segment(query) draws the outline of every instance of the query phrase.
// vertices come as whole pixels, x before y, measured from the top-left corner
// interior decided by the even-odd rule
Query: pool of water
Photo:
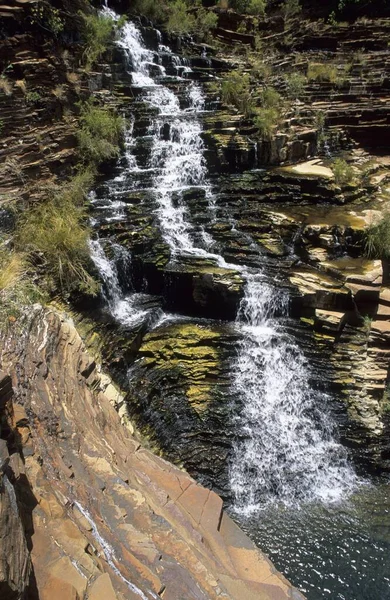
[[[232,515],[245,531],[269,557],[280,571],[311,600],[390,600],[390,482],[381,480],[363,486],[345,502],[327,506],[317,503],[313,503],[296,508],[272,505],[253,516]]]

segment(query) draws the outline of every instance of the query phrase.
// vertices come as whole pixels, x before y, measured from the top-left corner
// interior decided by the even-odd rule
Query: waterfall
[[[138,306],[141,295],[132,293],[125,295],[119,282],[119,275],[116,261],[121,261],[125,264],[121,266],[125,272],[129,272],[130,268],[130,257],[126,252],[124,248],[116,244],[111,245],[114,255],[114,260],[109,260],[105,253],[100,240],[91,240],[90,246],[91,257],[97,268],[103,281],[102,293],[112,316],[120,324],[128,327],[136,325],[140,323],[149,315],[149,311],[140,309]]]
[[[211,212],[215,209],[208,182],[201,131],[200,113],[204,110],[204,96],[200,86],[189,80],[182,79],[184,63],[160,43],[158,48],[169,57],[178,74],[176,78],[182,84],[180,94],[164,83],[165,70],[158,62],[158,54],[146,48],[139,30],[133,23],[125,23],[118,43],[124,50],[133,85],[142,89],[140,98],[150,109],[150,125],[148,129],[149,153],[145,165],[139,166],[132,153],[134,142],[130,128],[126,138],[126,168],[110,182],[111,199],[102,205],[106,221],[123,218],[123,206],[119,198],[125,190],[147,190],[152,196],[163,237],[170,249],[173,261],[189,255],[211,259],[221,267],[229,267],[241,272],[246,282],[245,293],[235,324],[241,338],[232,375],[234,393],[241,409],[236,417],[237,441],[234,446],[230,468],[230,479],[236,509],[245,513],[252,512],[271,502],[281,501],[287,504],[312,500],[332,501],[340,498],[354,487],[357,479],[347,460],[347,453],[337,440],[334,422],[328,408],[328,397],[311,388],[309,381],[310,372],[304,356],[294,340],[283,328],[278,316],[287,314],[288,298],[267,282],[263,273],[252,273],[244,267],[228,265],[222,257],[207,250],[214,242],[204,231],[195,232],[189,221],[185,198],[186,190],[195,187],[208,198]],[[123,296],[114,262],[106,257],[100,241],[91,243],[92,255],[105,283],[105,297],[111,313],[123,324],[139,319],[133,293]],[[158,324],[165,323],[167,316],[161,315]],[[136,177],[147,172],[149,178]],[[202,247],[197,247],[195,239],[199,240]]]
[[[242,404],[242,409],[236,420],[237,427],[240,437],[235,445],[230,470],[231,487],[234,495],[236,510],[249,514],[275,501],[291,504],[303,501],[321,500],[326,502],[340,500],[356,486],[356,475],[348,463],[346,450],[336,441],[334,421],[329,413],[327,396],[310,388],[309,379],[309,368],[303,355],[296,343],[280,326],[274,315],[287,312],[287,298],[264,281],[264,277],[260,274],[247,276],[246,293],[239,310],[237,321],[242,337],[233,376],[233,387]]]

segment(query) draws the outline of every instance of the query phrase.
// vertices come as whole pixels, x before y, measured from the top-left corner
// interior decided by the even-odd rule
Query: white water
[[[199,114],[204,108],[204,98],[201,88],[191,82],[187,83],[187,103],[181,103],[178,95],[161,82],[165,69],[156,66],[157,55],[145,48],[140,32],[131,22],[124,26],[119,43],[127,55],[134,84],[145,89],[143,100],[158,113],[151,117],[149,133],[151,144],[149,162],[144,170],[153,173],[153,196],[157,205],[156,212],[164,239],[169,246],[174,259],[184,255],[202,256],[213,260],[221,266],[234,268],[241,271],[247,282],[236,325],[242,336],[233,371],[233,389],[242,406],[236,422],[239,439],[235,445],[230,470],[231,485],[237,511],[249,514],[272,502],[280,501],[287,504],[316,500],[330,502],[344,498],[356,485],[357,479],[347,460],[346,452],[336,439],[334,423],[327,409],[328,399],[311,388],[309,382],[309,368],[295,341],[282,329],[274,314],[286,312],[286,298],[275,288],[266,283],[262,273],[251,274],[244,268],[226,264],[223,258],[196,246],[185,202],[185,191],[194,186],[203,191],[211,202],[203,151]],[[106,298],[112,314],[121,322],[135,318],[131,296],[123,298],[115,270],[96,242],[93,256],[106,284]],[[127,174],[141,171],[131,153],[133,146],[132,136],[127,135]],[[207,234],[200,232],[207,248],[212,242]],[[123,209],[112,204],[113,212]],[[158,323],[163,323],[167,317],[163,314]],[[180,65],[180,59],[175,57],[175,64]]]
[[[309,368],[305,358],[294,340],[281,328],[274,317],[275,313],[285,313],[287,299],[268,284],[261,275],[248,275],[245,297],[242,301],[237,319],[237,323],[243,335],[233,374],[233,386],[242,403],[242,409],[236,421],[241,438],[235,445],[230,471],[231,486],[235,499],[235,510],[249,515],[273,502],[282,502],[288,505],[316,500],[331,502],[341,500],[353,490],[357,482],[356,475],[348,463],[346,450],[335,440],[335,424],[327,409],[327,396],[313,390],[308,382]]]
[[[117,322],[124,326],[133,326],[142,322],[148,315],[148,311],[137,308],[137,304],[139,299],[139,294],[133,294],[124,295],[119,282],[118,273],[115,262],[108,259],[101,244],[100,240],[92,240],[90,244],[91,257],[97,268],[103,281],[103,286],[102,291],[108,307],[111,314]],[[121,253],[126,252],[120,245],[113,245],[114,252]],[[125,256],[125,260],[130,260],[130,257]]]

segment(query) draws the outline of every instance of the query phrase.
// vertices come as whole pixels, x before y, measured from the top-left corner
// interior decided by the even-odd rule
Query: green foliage
[[[307,76],[308,80],[311,81],[337,83],[338,79],[337,67],[335,65],[328,63],[327,64],[321,63],[311,63],[308,65]]]
[[[164,22],[167,17],[167,5],[161,0],[135,0],[135,10],[139,13],[156,22]]]
[[[365,231],[365,250],[367,255],[372,258],[381,259],[390,259],[390,213],[385,213],[380,222],[374,225],[372,225]]]
[[[372,324],[373,318],[368,315],[365,315],[363,318],[363,324],[364,328],[367,333],[371,330],[371,326]]]
[[[248,14],[259,16],[264,16],[266,7],[266,0],[250,0],[247,7],[245,12]]]
[[[388,383],[387,383],[383,396],[382,404],[381,411],[382,409],[382,414],[389,415],[390,415],[390,384]]]
[[[256,114],[254,121],[256,127],[260,136],[264,140],[271,140],[275,133],[277,129],[280,119],[280,115],[279,111],[275,108],[261,108],[257,109]]]
[[[32,91],[30,91],[26,92],[25,97],[26,102],[29,104],[38,104],[42,101],[42,97],[40,93],[36,90]]]
[[[333,11],[329,14],[328,19],[328,23],[333,27],[338,27],[338,23],[339,24],[337,20],[335,11]]]
[[[299,72],[294,72],[285,76],[285,80],[287,85],[287,93],[288,97],[295,100],[300,98],[303,94],[305,90],[307,83],[307,77]]]
[[[287,21],[295,17],[301,12],[302,8],[300,4],[299,0],[284,0],[284,1],[281,7],[282,12],[284,20]]]
[[[94,183],[95,177],[94,168],[88,167],[87,168],[79,171],[68,181],[62,186],[53,190],[53,196],[56,200],[59,203],[63,202],[72,204],[76,206],[82,207],[85,201],[87,192],[90,190]]]
[[[84,52],[84,58],[86,69],[89,70],[93,65],[103,54],[107,49],[108,45],[113,41],[115,34],[115,29],[116,25],[114,20],[110,15],[96,14],[89,14],[87,15],[80,13],[83,19],[83,35],[85,47]]]
[[[221,92],[221,96],[223,103],[232,105],[239,109],[246,116],[250,115],[253,110],[253,103],[251,95],[250,86],[249,75],[238,71],[231,71],[225,78],[222,83]]]
[[[325,122],[325,113],[322,111],[317,111],[315,115],[315,117],[314,121],[316,129],[321,132],[324,130]]]
[[[168,31],[179,35],[194,34],[202,39],[206,38],[210,31],[217,26],[218,20],[217,14],[203,7],[199,0],[192,2],[189,0],[135,0],[135,11],[145,16],[153,21],[163,23]]]
[[[258,80],[262,80],[264,81],[268,80],[271,75],[271,69],[269,65],[264,62],[261,55],[257,53],[252,53],[248,58],[251,63],[251,75],[254,79]]]
[[[85,163],[89,163],[96,165],[106,160],[113,159],[119,155],[120,143],[122,138],[124,125],[123,119],[119,116],[108,110],[97,106],[90,101],[81,104],[80,109],[80,117],[81,127],[78,133],[79,152],[82,159]]]
[[[265,12],[267,2],[264,0],[232,0],[229,2],[229,6],[234,9],[238,12],[258,16],[263,16]]]
[[[1,118],[0,121],[0,136],[2,132],[4,127],[4,122]]]
[[[352,182],[355,176],[353,168],[343,159],[337,158],[339,159],[335,159],[332,165],[332,169],[335,178],[335,182],[339,185],[343,185],[348,184]]]
[[[35,208],[24,213],[20,220],[15,237],[16,247],[23,250],[27,253],[30,264],[36,267],[42,278],[43,286],[49,293],[55,293],[58,289],[66,297],[70,292],[81,291],[93,294],[97,293],[98,286],[89,272],[91,266],[88,243],[89,239],[89,228],[85,225],[86,217],[84,208],[76,205],[70,200],[65,186],[63,195],[59,189],[54,197],[44,202]]]
[[[186,2],[183,0],[175,0],[170,7],[168,20],[166,24],[167,31],[173,32],[177,34],[188,34],[194,31],[195,27],[196,20],[194,15],[189,13]]]
[[[57,37],[64,29],[64,22],[60,15],[60,11],[48,2],[42,0],[38,0],[31,8],[31,22],[49,31]]]
[[[261,94],[261,103],[263,108],[268,109],[279,109],[282,103],[282,99],[280,94],[272,87],[266,87]]]
[[[199,8],[196,13],[196,16],[194,28],[194,32],[202,39],[207,38],[211,30],[217,27],[218,21],[218,16],[213,12],[207,10],[203,8]]]

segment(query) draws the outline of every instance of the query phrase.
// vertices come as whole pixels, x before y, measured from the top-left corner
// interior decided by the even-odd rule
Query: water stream
[[[265,273],[227,264],[223,258],[209,250],[210,237],[192,225],[185,200],[186,189],[197,188],[209,201],[210,215],[213,215],[213,200],[204,157],[201,116],[204,109],[204,97],[201,85],[183,77],[191,73],[188,64],[160,43],[158,52],[147,49],[137,25],[127,22],[118,43],[123,49],[133,86],[140,89],[143,102],[150,110],[150,123],[145,136],[149,149],[146,164],[140,165],[134,155],[135,142],[132,125],[127,130],[125,163],[108,185],[111,193],[105,200],[90,197],[95,208],[92,221],[98,232],[99,225],[124,219],[124,203],[120,200],[124,192],[139,190],[150,193],[163,238],[169,247],[173,263],[187,256],[207,258],[220,266],[238,269],[246,281],[245,292],[235,325],[241,339],[232,371],[231,391],[239,400],[240,411],[233,416],[238,434],[230,466],[230,479],[234,502],[231,510],[259,545],[268,551],[279,567],[314,600],[325,597],[353,600],[386,600],[381,590],[388,580],[382,577],[379,589],[382,596],[359,595],[359,586],[342,583],[341,573],[361,542],[358,516],[348,516],[354,512],[353,502],[376,489],[360,482],[349,462],[347,452],[338,441],[336,424],[332,416],[330,398],[309,386],[310,366],[296,342],[282,326],[288,311],[288,298],[270,283]],[[118,263],[131,274],[131,256],[118,244],[111,245],[109,254],[102,239],[95,239],[91,244],[91,254],[101,275],[107,309],[120,325],[131,326],[149,318],[149,326],[160,326],[168,317],[159,309],[150,320],[150,308],[145,308],[144,295],[122,287],[118,272]],[[341,535],[350,536],[349,545],[353,550],[331,561],[335,580],[328,573],[327,555],[337,556],[340,546],[338,540]],[[375,557],[388,543],[388,537],[377,546],[368,540],[365,552]],[[162,65],[161,54],[176,74],[165,84],[166,70]],[[321,540],[329,530],[329,543],[322,545]],[[172,84],[172,80],[180,84],[180,92]],[[346,521],[350,523],[350,527],[340,525]],[[115,19],[116,14],[106,8]]]

